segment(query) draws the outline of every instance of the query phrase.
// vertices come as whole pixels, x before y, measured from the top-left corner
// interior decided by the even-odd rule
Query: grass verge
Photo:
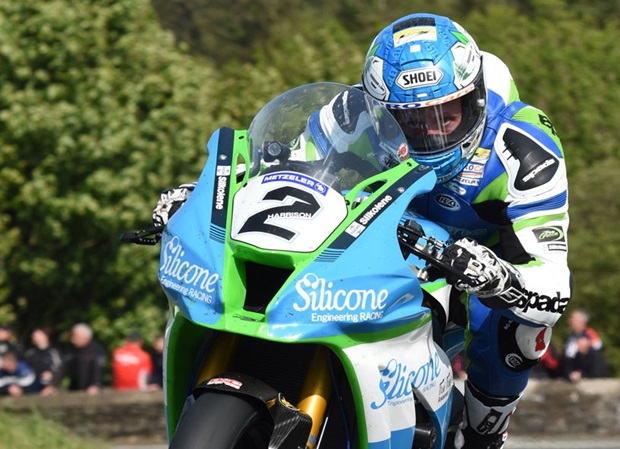
[[[78,436],[60,424],[45,418],[35,412],[28,414],[15,414],[0,410],[0,449],[106,449],[110,449],[110,446],[103,442],[88,440]]]

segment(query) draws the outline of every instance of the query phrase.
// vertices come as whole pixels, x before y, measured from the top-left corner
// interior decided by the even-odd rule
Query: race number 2
[[[268,192],[260,201],[276,201],[280,203],[277,206],[263,210],[249,217],[240,229],[239,234],[250,232],[256,232],[265,233],[277,236],[290,241],[297,233],[287,229],[268,222],[277,219],[284,219],[288,218],[297,219],[312,219],[321,208],[320,205],[312,194],[303,190],[289,186],[284,186]],[[288,197],[289,199],[288,204],[283,204]]]

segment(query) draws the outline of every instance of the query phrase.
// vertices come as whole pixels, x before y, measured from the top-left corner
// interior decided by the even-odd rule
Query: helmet
[[[446,182],[460,172],[472,157],[480,143],[485,128],[487,97],[482,68],[482,56],[475,42],[462,27],[448,18],[430,14],[412,14],[399,19],[380,32],[371,45],[367,54],[362,81],[365,91],[384,104],[397,120],[408,140],[411,157],[421,164],[433,167],[440,182]]]

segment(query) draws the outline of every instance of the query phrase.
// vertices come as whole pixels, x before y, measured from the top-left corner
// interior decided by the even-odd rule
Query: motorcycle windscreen
[[[336,190],[316,179],[298,172],[279,171],[260,176],[249,181],[234,197],[233,204],[231,236],[233,240],[244,242],[262,249],[277,251],[312,252],[318,249],[347,216],[347,209],[344,197]]]

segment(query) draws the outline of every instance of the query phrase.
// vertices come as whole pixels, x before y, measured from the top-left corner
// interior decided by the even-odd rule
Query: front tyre
[[[170,445],[170,449],[267,449],[269,441],[273,428],[273,421],[265,405],[256,400],[245,397],[213,392],[206,392],[200,396],[181,418]]]

